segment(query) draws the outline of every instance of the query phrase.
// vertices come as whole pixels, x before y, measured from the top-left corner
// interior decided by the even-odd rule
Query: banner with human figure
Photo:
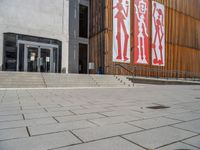
[[[165,66],[165,9],[164,5],[161,4],[157,2],[153,1],[152,2],[152,65],[159,66]]]
[[[113,0],[113,49],[113,61],[116,62],[130,63],[130,0]]]
[[[149,0],[135,0],[134,5],[134,48],[134,64],[149,64],[149,35],[150,37],[149,30]]]

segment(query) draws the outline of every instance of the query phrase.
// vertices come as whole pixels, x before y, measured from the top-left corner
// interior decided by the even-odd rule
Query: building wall
[[[9,32],[22,34],[35,36],[56,39],[62,41],[62,69],[68,71],[68,59],[69,31],[69,27],[68,29],[69,23],[69,0],[1,0],[0,5],[0,62],[0,67],[3,62],[3,33]]]
[[[69,73],[78,73],[79,71],[79,43],[86,44],[90,43],[89,42],[89,40],[84,38],[80,38],[79,35],[79,4],[90,7],[89,6],[89,0],[70,0],[69,3],[70,7],[69,8],[69,16],[70,20],[69,25],[69,60]]]
[[[200,0],[155,0],[165,5],[165,17],[166,27],[165,31],[166,35],[166,63],[167,63],[165,67],[156,67],[151,65],[134,65],[133,57],[134,51],[134,35],[133,26],[134,16],[133,12],[134,6],[134,1],[131,0],[131,64],[121,64],[133,72],[130,72],[125,69],[121,67],[116,67],[117,63],[112,62],[112,0],[104,0],[106,6],[103,8],[98,4],[103,3],[99,0],[95,1],[95,2],[91,0],[91,10],[93,10],[95,15],[90,16],[91,23],[95,29],[90,36],[90,45],[93,45],[92,49],[90,49],[90,59],[95,62],[97,68],[102,65],[101,60],[103,59],[96,54],[101,52],[99,48],[103,42],[105,46],[103,49],[104,65],[105,73],[110,74],[129,74],[136,73],[137,75],[148,76],[155,76],[175,77],[176,75],[174,71],[179,73],[184,71],[190,72],[194,74],[200,74],[200,8]],[[105,16],[104,22],[100,22],[99,18],[102,16]],[[136,67],[139,67],[143,69],[138,71],[132,70]],[[150,19],[150,25],[151,23],[151,17]],[[152,0],[150,0],[151,5]],[[151,50],[150,55],[151,57]]]

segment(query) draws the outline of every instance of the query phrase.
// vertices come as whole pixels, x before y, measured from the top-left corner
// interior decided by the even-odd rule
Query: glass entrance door
[[[28,72],[47,72],[45,73],[51,72],[55,72],[55,69],[53,67],[53,63],[54,59],[53,54],[54,56],[53,50],[52,48],[36,46],[27,46],[26,44],[25,52],[25,56],[27,56],[24,61],[24,70]]]
[[[59,49],[58,45],[47,44],[41,43],[32,42],[24,41],[19,41],[17,47],[17,71],[34,72],[38,72],[55,73],[59,72]]]

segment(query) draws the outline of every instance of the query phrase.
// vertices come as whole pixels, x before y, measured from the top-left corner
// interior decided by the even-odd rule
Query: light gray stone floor
[[[0,89],[0,150],[150,150],[196,150],[200,149],[200,86],[172,86],[150,85],[137,85],[133,88],[111,88],[67,89]],[[150,109],[146,107],[159,106],[161,105],[169,107],[165,109]]]

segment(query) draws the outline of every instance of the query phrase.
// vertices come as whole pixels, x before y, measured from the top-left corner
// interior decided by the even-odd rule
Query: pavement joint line
[[[70,112],[74,115],[78,115],[76,113],[71,110],[67,110]]]
[[[103,138],[93,140],[87,141],[84,142],[80,144],[75,144],[78,145],[85,144],[99,141],[103,140],[110,139],[118,137],[121,137],[121,135],[114,135],[116,136],[111,136]]]
[[[0,123],[7,123],[15,121],[22,121],[24,119],[17,119],[15,120],[16,119],[12,120],[2,121],[0,121]],[[0,128],[0,130],[1,130],[1,129]]]
[[[167,116],[162,116],[167,119],[171,119],[177,121],[181,121],[183,123],[187,121],[179,120],[181,119],[171,118]]]
[[[83,109],[87,109],[87,107],[82,105],[79,106]]]
[[[2,140],[0,140],[0,142],[9,141],[13,140],[24,139],[29,138],[30,137],[23,137],[19,138],[13,138]]]
[[[118,136],[125,140],[129,142],[142,148],[146,150],[150,150],[149,149],[145,147],[134,142],[122,136]]]
[[[28,126],[26,126],[26,129],[29,137],[31,137],[31,136]]]
[[[172,118],[166,116],[165,118],[166,118],[174,120],[181,121],[182,123],[186,122],[190,122],[200,120],[200,117],[195,119],[189,120],[186,121]],[[197,112],[197,114],[198,114],[198,113]]]
[[[76,113],[76,115],[85,115],[93,113],[95,114],[96,113],[97,114],[99,112],[94,112],[96,111],[92,112],[82,113],[81,114],[77,113],[79,114]],[[108,110],[109,111],[102,111],[105,112],[112,112]],[[71,110],[72,112],[74,111],[72,110]],[[89,109],[88,108],[88,110],[89,110]],[[101,112],[101,111],[100,110],[100,112]]]
[[[131,111],[141,113],[141,114],[145,112],[137,110],[131,109],[129,110]]]
[[[82,144],[83,143],[85,142],[78,136],[74,133],[72,132],[74,131],[69,130],[69,132],[79,140],[80,140]]]
[[[189,130],[178,127],[172,126],[174,125],[168,125],[171,127],[185,131],[193,133],[199,135],[200,133],[199,133]]]
[[[101,125],[95,123],[88,119],[85,120],[87,121],[98,127],[101,127]]]
[[[162,148],[170,145],[184,141],[198,136],[199,135],[195,135],[181,140],[175,141],[171,143],[160,146],[155,148],[156,149]],[[193,147],[194,147],[194,146],[193,145]]]
[[[150,130],[153,130],[166,127],[170,127],[177,128],[172,125],[180,124],[181,123],[176,123],[168,125],[165,125],[157,127],[146,129],[133,124],[130,124],[130,122],[125,122],[128,123],[130,125],[143,129],[143,131],[139,131],[137,132],[142,132]],[[141,121],[143,121],[148,120],[150,119],[146,119],[142,120],[138,120]],[[137,121],[132,121],[133,123]],[[192,132],[196,134],[198,133]],[[190,130],[189,132],[191,132]],[[178,127],[178,129],[179,129],[179,128]],[[182,128],[182,130],[183,130],[183,129]],[[187,130],[186,129],[186,131],[187,131]]]
[[[61,148],[65,148],[74,146],[84,144],[82,143],[75,143],[77,144],[72,144],[64,146],[53,148],[47,150],[57,150]]]
[[[96,113],[105,117],[105,118],[109,118],[110,116],[105,115],[100,112]]]
[[[19,129],[27,126],[22,126],[18,127],[6,128],[0,129],[0,131],[12,129]]]
[[[22,113],[23,120],[26,120],[25,117],[24,113],[23,115]]]
[[[195,146],[184,142],[183,140],[181,143],[191,146],[195,148],[196,148],[200,149],[200,147]]]
[[[128,122],[125,122],[125,123],[134,127],[136,127],[142,129],[144,131],[147,129],[140,127],[136,125],[134,125]]]
[[[51,117],[58,123],[60,123],[59,119],[58,121],[54,116]]]
[[[45,112],[49,112],[48,111],[44,106],[43,110],[44,108]]]
[[[162,128],[167,127],[171,127],[175,128],[175,127],[168,125],[164,126],[158,127],[147,129],[146,129],[134,132],[126,133],[127,134],[122,134],[119,136],[124,136],[128,135],[133,134],[141,133],[145,131],[149,131]],[[188,131],[197,135],[195,135],[196,137],[198,134],[194,132]],[[178,127],[177,129],[179,129]],[[183,130],[184,131],[183,129],[180,130]],[[186,129],[185,132],[186,131],[187,131]],[[119,122],[119,124],[120,124],[120,123]]]
[[[37,137],[43,135],[47,135],[59,133],[67,132],[79,130],[84,129],[88,129],[92,127],[84,127],[82,128],[77,128],[72,130],[68,129],[64,130],[56,131],[45,133],[44,133],[33,135],[30,134],[32,138],[33,137]]]
[[[60,104],[58,104],[58,106],[63,107],[65,107]]]

